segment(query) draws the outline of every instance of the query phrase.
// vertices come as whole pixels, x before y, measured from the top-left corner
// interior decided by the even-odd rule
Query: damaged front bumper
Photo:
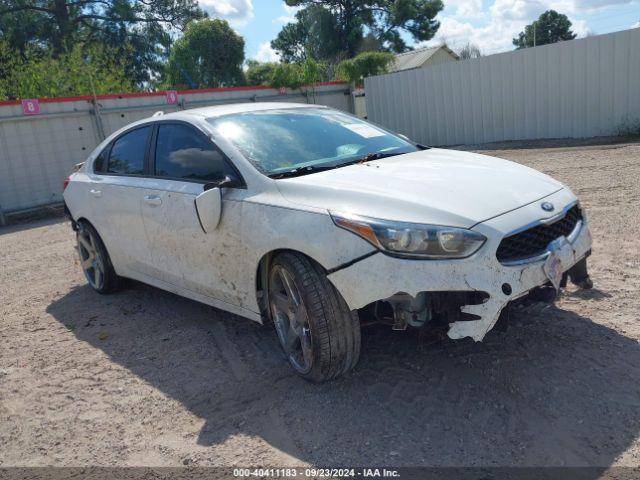
[[[486,292],[489,296],[483,303],[463,306],[460,311],[480,317],[476,320],[455,321],[449,324],[448,336],[453,339],[470,337],[479,342],[496,323],[502,310],[511,302],[520,298],[539,287],[549,283],[549,278],[543,267],[550,252],[515,264],[501,264],[496,257],[496,251],[501,239],[531,222],[540,221],[540,207],[537,202],[476,225],[473,229],[486,236],[488,240],[481,250],[469,258],[457,260],[412,260],[397,258],[378,253],[330,274],[329,278],[342,295],[351,310],[360,309],[373,302],[391,297],[401,291],[415,297],[421,292]],[[591,249],[592,240],[585,216],[566,241],[558,242],[554,251],[563,273],[568,271],[587,256]],[[572,205],[577,201],[570,191],[564,189],[544,199],[558,205]]]

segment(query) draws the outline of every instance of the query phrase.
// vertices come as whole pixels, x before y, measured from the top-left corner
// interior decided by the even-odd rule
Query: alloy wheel
[[[280,342],[290,362],[295,369],[302,374],[307,373],[311,370],[313,361],[312,348],[312,340],[307,311],[303,300],[290,272],[281,265],[275,265],[272,271],[269,287],[269,300],[272,316]]]
[[[97,247],[97,240],[91,232],[85,228],[81,228],[78,234],[78,250],[80,257],[81,266],[88,282],[94,289],[98,290],[103,287],[105,278],[104,261]]]

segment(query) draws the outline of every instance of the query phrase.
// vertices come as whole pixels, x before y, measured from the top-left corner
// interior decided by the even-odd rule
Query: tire
[[[99,235],[93,226],[85,221],[79,221],[76,235],[77,239],[77,246],[81,267],[89,284],[92,289],[101,294],[107,294],[116,291],[120,285],[120,278],[116,274],[105,246]]]
[[[268,277],[268,294],[269,316],[275,327],[280,343],[289,362],[296,372],[305,379],[318,383],[336,378],[354,368],[359,358],[361,345],[359,320],[356,312],[351,312],[343,298],[328,279],[323,269],[302,254],[287,251],[275,257],[270,266]]]

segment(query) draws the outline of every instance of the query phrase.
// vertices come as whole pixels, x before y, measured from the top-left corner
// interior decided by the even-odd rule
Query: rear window
[[[145,126],[129,132],[118,138],[114,143],[110,153],[107,172],[118,174],[129,174],[138,175],[144,173],[144,161],[146,153],[148,140],[151,130],[151,126]]]

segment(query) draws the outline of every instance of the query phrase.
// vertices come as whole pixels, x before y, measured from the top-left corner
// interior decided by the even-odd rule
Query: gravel
[[[640,144],[589,145],[546,141],[540,149],[534,143],[493,145],[487,153],[521,162],[566,182],[581,199],[590,219],[595,244],[589,268],[596,287],[588,292],[570,288],[554,306],[538,305],[512,314],[507,332],[492,331],[482,343],[428,338],[375,326],[363,330],[363,354],[354,372],[327,385],[312,385],[296,377],[288,367],[271,329],[136,282],[117,294],[103,297],[91,291],[80,272],[71,229],[63,219],[41,220],[0,229],[0,466],[285,466],[289,465],[488,466],[640,466],[640,323]]]

